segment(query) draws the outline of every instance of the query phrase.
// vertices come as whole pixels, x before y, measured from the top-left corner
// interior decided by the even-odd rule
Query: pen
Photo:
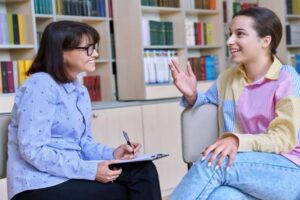
[[[123,134],[126,141],[128,145],[132,147],[133,149],[133,146],[132,146],[130,141],[129,138],[128,134],[124,131],[123,130]],[[132,153],[134,153],[133,151]]]
[[[129,139],[128,134],[124,131],[123,130],[123,134],[126,141],[129,146],[132,146]]]

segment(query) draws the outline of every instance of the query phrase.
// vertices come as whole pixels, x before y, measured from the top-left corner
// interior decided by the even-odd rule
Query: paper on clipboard
[[[139,155],[132,159],[119,160],[118,159],[116,163],[112,164],[113,165],[126,164],[138,162],[152,161],[155,160],[168,156],[169,156],[169,154],[159,153],[157,154],[147,154]],[[105,160],[91,160],[89,162],[102,162]]]
[[[132,159],[128,160],[118,160],[118,162],[114,164],[122,164],[127,163],[140,162],[147,161],[151,161],[162,158],[170,155],[168,154],[158,153],[160,154],[146,154],[140,155]]]

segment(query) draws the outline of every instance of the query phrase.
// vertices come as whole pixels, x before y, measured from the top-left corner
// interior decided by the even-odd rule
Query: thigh
[[[224,179],[225,183],[255,197],[260,199],[281,200],[295,200],[299,194],[300,188],[300,167],[295,164],[289,160],[282,156],[277,154],[257,152],[251,152],[247,153],[238,153],[231,169],[225,174]]]
[[[127,200],[127,189],[123,185],[116,183],[102,183],[94,181],[82,180],[70,180],[55,186],[39,189],[26,191],[16,195],[12,200],[54,200],[52,199],[59,200],[83,200],[81,199],[90,200],[97,200],[101,199],[110,200],[118,200],[122,199]]]
[[[232,166],[229,170],[226,171],[227,159],[223,162],[221,167],[217,170],[214,169],[215,163],[208,167],[208,163],[209,157],[203,161],[200,158],[184,177],[176,188],[171,196],[171,200],[184,199],[188,200],[203,199],[207,199],[210,194],[217,188],[221,186],[228,186],[236,188],[242,192],[259,199],[272,200],[294,200],[298,197],[300,189],[300,167],[296,165],[281,155],[268,153],[254,152],[247,153],[238,153]]]
[[[247,194],[246,194],[235,188],[227,186],[221,186],[216,189],[209,195],[208,200],[244,200],[259,200],[255,198]]]

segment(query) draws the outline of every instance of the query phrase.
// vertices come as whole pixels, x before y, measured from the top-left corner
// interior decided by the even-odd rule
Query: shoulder
[[[292,91],[291,92],[298,97],[300,97],[300,77],[295,68],[289,65],[282,65],[278,80],[279,81],[279,85],[284,85],[286,89],[287,88],[290,87]]]
[[[16,94],[16,100],[18,100],[18,98],[21,98],[26,94],[27,97],[34,98],[35,96],[39,96],[43,93],[43,96],[47,96],[48,100],[55,101],[58,94],[59,89],[59,85],[49,74],[42,72],[37,72],[39,73],[32,74],[22,85],[18,90]]]
[[[219,75],[218,80],[219,82],[223,83],[228,81],[234,79],[234,78],[239,76],[241,72],[240,73],[239,66],[233,66],[235,67],[231,67],[227,69],[222,73]]]

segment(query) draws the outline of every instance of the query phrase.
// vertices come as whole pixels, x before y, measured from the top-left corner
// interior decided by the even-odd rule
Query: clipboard
[[[164,157],[170,156],[168,155],[170,154],[159,153],[157,154],[146,154],[140,155],[132,159],[128,160],[118,160],[118,162],[114,164],[122,164],[131,163],[140,162],[151,161],[163,158]]]
[[[123,166],[123,165],[127,165],[137,163],[145,162],[149,161],[153,161],[159,159],[169,156],[169,154],[161,153],[157,153],[159,154],[147,154],[139,155],[132,159],[120,160],[119,160],[115,163],[110,165],[110,168],[117,167],[117,168]],[[91,160],[88,162],[95,162],[100,163],[98,162],[102,162],[105,160]]]

